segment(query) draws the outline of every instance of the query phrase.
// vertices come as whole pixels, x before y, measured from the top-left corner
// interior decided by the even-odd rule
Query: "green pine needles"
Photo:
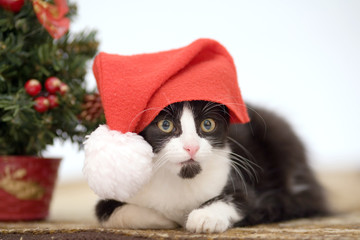
[[[85,76],[87,69],[87,62],[96,54],[98,45],[95,32],[84,32],[76,34],[67,34],[58,40],[54,40],[39,22],[33,10],[31,1],[27,1],[17,14],[0,7],[0,155],[40,155],[48,144],[52,144],[55,138],[70,139],[74,142],[81,143],[85,135],[96,127],[99,123],[80,121],[78,117],[86,94]],[[50,77],[57,77],[66,88],[63,92],[57,91],[53,93],[48,92],[44,82]],[[25,84],[31,79],[37,79],[41,84],[41,92],[36,96],[32,96],[25,90]],[[45,111],[41,112],[35,108],[36,101],[38,97],[42,98],[44,104],[49,108]],[[72,4],[67,17],[73,17],[76,13],[76,6]],[[56,105],[50,105],[47,99],[51,94],[56,101]]]

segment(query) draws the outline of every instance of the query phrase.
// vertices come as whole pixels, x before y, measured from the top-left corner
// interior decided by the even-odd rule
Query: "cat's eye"
[[[169,133],[173,131],[174,127],[174,125],[172,121],[168,120],[162,120],[158,122],[157,125],[160,130],[166,133]]]
[[[206,133],[210,133],[210,132],[214,131],[216,124],[214,120],[210,118],[203,120],[201,124],[201,130]]]

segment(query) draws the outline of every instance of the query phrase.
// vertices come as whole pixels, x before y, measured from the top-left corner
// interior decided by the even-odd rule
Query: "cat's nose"
[[[193,145],[184,145],[184,150],[188,152],[191,158],[193,158],[195,154],[196,154],[199,149],[199,145],[195,144],[191,144]]]

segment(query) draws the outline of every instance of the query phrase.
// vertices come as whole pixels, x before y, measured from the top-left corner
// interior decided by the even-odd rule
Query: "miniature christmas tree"
[[[75,34],[68,34],[69,19],[76,15],[76,6],[71,4],[68,8],[66,0],[49,1],[39,0],[0,0],[0,155],[41,155],[41,151],[56,138],[64,139],[70,139],[74,142],[81,143],[87,133],[92,131],[102,119],[101,114],[102,108],[91,108],[90,104],[95,100],[97,95],[86,93],[85,76],[87,69],[87,62],[96,54],[98,43],[95,39],[96,35],[95,31]]]

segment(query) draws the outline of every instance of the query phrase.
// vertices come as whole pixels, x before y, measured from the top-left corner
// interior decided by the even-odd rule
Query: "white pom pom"
[[[85,163],[83,168],[83,172],[91,189],[100,197],[104,199],[113,199],[121,201],[125,201],[136,194],[141,187],[149,180],[152,174],[152,160],[153,156],[152,147],[138,134],[129,132],[124,134],[118,131],[111,130],[105,125],[100,125],[97,129],[88,136],[85,142]]]

